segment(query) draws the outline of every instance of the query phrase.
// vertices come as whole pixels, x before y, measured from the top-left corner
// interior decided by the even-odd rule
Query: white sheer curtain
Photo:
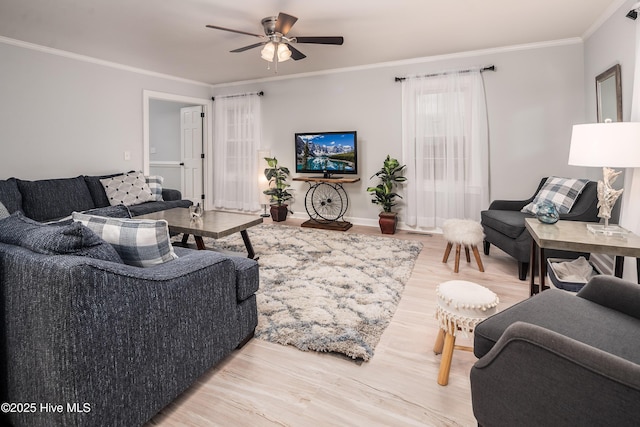
[[[480,211],[487,208],[489,200],[488,126],[483,81],[479,68],[468,71],[450,72],[431,77],[410,77],[402,82],[403,104],[402,108],[403,126],[403,159],[407,166],[407,173],[405,221],[409,226],[428,227],[440,227],[445,220],[452,218],[480,219]]]
[[[261,144],[261,107],[260,97],[256,94],[248,94],[240,96],[216,98],[214,102],[214,144],[213,155],[214,207],[219,208],[246,211],[256,211],[260,209],[257,171],[258,167],[256,154]]]

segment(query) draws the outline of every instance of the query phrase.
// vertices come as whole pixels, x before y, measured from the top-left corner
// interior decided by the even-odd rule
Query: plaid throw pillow
[[[531,203],[522,208],[521,212],[527,213],[535,215],[539,204],[546,201],[554,204],[560,214],[564,214],[569,213],[572,207],[589,180],[585,179],[571,179],[555,177],[549,177],[543,186],[536,195]]]
[[[101,179],[100,181],[104,187],[109,203],[113,206],[121,204],[128,206],[139,204],[153,200],[154,197],[146,182],[145,178],[142,172],[133,172],[118,176],[111,178]]]
[[[167,262],[177,258],[170,241],[167,220],[126,219],[95,216],[75,212],[72,214],[74,221],[80,222],[90,229],[104,240],[112,245],[120,256],[125,264],[143,267],[149,267]]]
[[[145,179],[148,186],[154,197],[150,200],[157,201],[163,201],[162,193],[163,185],[163,176],[153,175],[155,176],[146,176]]]

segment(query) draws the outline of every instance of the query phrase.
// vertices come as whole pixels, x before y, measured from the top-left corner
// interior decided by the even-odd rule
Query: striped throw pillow
[[[73,212],[73,221],[80,222],[90,229],[104,240],[112,245],[125,264],[142,267],[150,267],[170,261],[177,258],[170,241],[167,220],[128,219],[124,218],[112,218],[89,215]]]

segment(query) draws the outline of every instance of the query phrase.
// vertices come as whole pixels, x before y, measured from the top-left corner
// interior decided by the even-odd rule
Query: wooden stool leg
[[[478,249],[476,245],[472,245],[472,250],[480,272],[484,272],[484,268],[483,265]]]
[[[453,352],[455,344],[455,336],[446,331],[443,351],[440,366],[438,377],[437,381],[439,385],[446,386],[448,383],[449,376],[452,360]]]
[[[443,261],[441,262],[446,263],[448,260],[448,258],[450,254],[452,247],[453,244],[450,242],[448,242],[445,251],[443,259]]]
[[[444,342],[445,332],[443,329],[439,329],[439,330],[433,350],[436,355],[441,354],[443,350]]]
[[[469,246],[467,245],[465,245],[465,251],[466,259],[467,263],[470,263],[470,255]]]
[[[455,260],[454,273],[458,273],[459,271],[460,254],[461,250],[461,244],[456,244],[456,253]]]

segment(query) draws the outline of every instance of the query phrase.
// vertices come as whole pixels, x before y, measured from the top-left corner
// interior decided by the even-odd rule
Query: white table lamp
[[[604,225],[591,225],[587,228],[594,233],[610,234],[618,234],[625,231],[620,227],[608,224],[612,209],[624,189],[616,190],[611,186],[621,172],[617,172],[611,167],[626,168],[640,167],[640,122],[609,122],[605,123],[582,124],[573,126],[568,165],[603,167],[603,180],[598,181],[598,217],[604,219]]]

